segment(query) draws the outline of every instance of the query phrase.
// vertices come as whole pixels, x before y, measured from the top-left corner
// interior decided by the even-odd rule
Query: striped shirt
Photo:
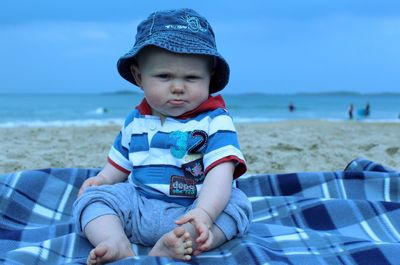
[[[115,167],[123,172],[130,173],[128,179],[144,196],[185,205],[191,204],[200,192],[206,174],[214,167],[223,162],[231,161],[235,163],[234,179],[246,172],[246,166],[243,155],[240,150],[237,134],[231,117],[227,111],[222,96],[211,97],[194,110],[178,117],[167,117],[162,125],[159,117],[151,115],[151,110],[145,98],[140,105],[128,116],[109,153],[108,160]]]

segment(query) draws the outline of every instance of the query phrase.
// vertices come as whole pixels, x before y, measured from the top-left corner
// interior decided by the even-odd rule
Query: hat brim
[[[169,51],[174,53],[183,54],[195,54],[212,56],[216,58],[216,64],[213,70],[214,72],[212,77],[211,77],[209,90],[210,94],[220,91],[228,84],[230,71],[229,66],[223,57],[218,53],[214,47],[212,47],[200,39],[188,34],[180,34],[182,35],[175,34],[171,37],[169,33],[164,34],[159,32],[159,33],[153,35],[148,40],[141,43],[136,43],[132,49],[118,60],[117,64],[118,72],[123,78],[137,86],[137,84],[131,72],[131,66],[135,61],[136,55],[144,48],[148,46],[155,46]]]

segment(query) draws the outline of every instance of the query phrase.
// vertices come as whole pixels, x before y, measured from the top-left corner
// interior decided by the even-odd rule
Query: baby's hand
[[[99,174],[97,175],[89,178],[84,181],[78,192],[78,197],[80,197],[87,188],[91,186],[98,186],[106,184],[106,182],[103,176],[104,175]]]
[[[210,230],[213,224],[213,221],[208,213],[203,209],[198,207],[191,210],[186,214],[176,221],[176,224],[181,225],[190,222],[196,229],[199,235],[195,241],[198,245],[197,249],[201,252],[206,251],[209,249],[212,242],[214,238]]]

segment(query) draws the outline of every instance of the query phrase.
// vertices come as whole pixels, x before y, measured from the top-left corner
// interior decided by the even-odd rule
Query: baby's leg
[[[167,257],[184,260],[190,260],[192,252],[192,242],[189,233],[182,227],[178,227],[161,237],[149,253],[149,256],[162,256]]]
[[[225,235],[219,227],[214,224],[211,229],[210,233],[212,234],[213,238],[208,248],[208,250],[210,250],[218,247],[227,241],[227,239]]]
[[[102,264],[135,255],[131,248],[131,244],[126,236],[119,218],[114,215],[103,215],[89,222],[86,226],[84,232],[87,238],[95,247],[90,253],[86,264]]]

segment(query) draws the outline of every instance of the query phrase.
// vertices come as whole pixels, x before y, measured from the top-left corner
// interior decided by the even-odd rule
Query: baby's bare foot
[[[87,264],[92,265],[104,264],[105,263],[121,259],[135,255],[131,249],[131,245],[129,241],[125,242],[117,241],[110,239],[109,240],[102,242],[93,249],[91,251],[87,260]]]
[[[172,231],[166,234],[161,238],[157,242],[150,252],[148,256],[163,256],[177,259],[186,260],[190,260],[193,249],[192,248],[192,243],[189,232],[188,234],[183,227],[177,227]]]

